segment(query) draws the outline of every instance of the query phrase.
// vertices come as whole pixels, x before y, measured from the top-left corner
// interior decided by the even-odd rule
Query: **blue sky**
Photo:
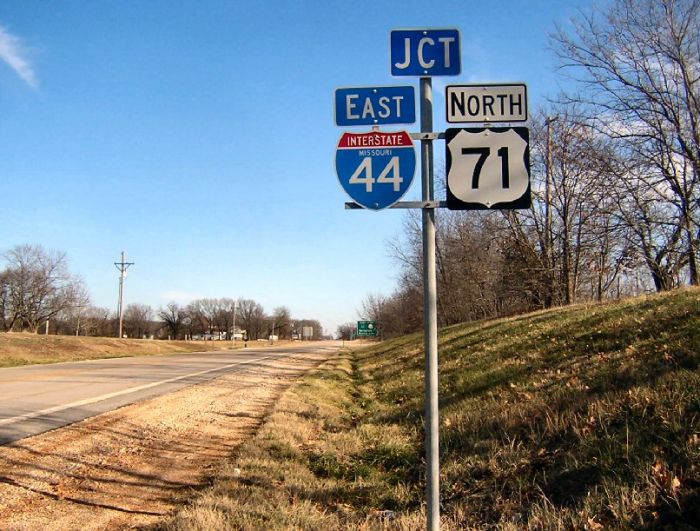
[[[287,305],[295,318],[318,318],[330,333],[342,322],[356,320],[362,299],[369,293],[391,294],[399,269],[387,252],[387,242],[400,237],[404,213],[400,211],[345,211],[342,204],[348,200],[334,173],[335,150],[343,129],[334,126],[333,92],[338,87],[415,84],[413,78],[392,78],[389,73],[389,33],[394,28],[456,28],[461,31],[462,75],[434,80],[436,130],[444,130],[444,86],[449,83],[520,81],[527,83],[531,113],[558,91],[554,57],[547,49],[547,36],[556,21],[564,25],[587,2],[543,0],[486,2],[452,1],[289,1],[102,1],[88,2],[4,0],[0,4],[0,176],[4,195],[0,212],[0,251],[26,242],[66,252],[73,272],[82,276],[96,305],[117,308],[118,274],[113,264],[123,249],[134,264],[125,285],[125,303],[145,303],[157,308],[171,300],[183,303],[199,297],[253,297],[270,312],[277,306]],[[420,188],[418,174],[405,199],[418,199]],[[440,141],[434,146],[439,166],[445,149]]]

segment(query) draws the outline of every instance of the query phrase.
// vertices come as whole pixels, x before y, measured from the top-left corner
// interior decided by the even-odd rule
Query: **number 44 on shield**
[[[392,156],[389,161],[376,179],[373,176],[372,161],[372,157],[365,157],[352,175],[349,180],[349,184],[364,184],[366,193],[372,192],[374,183],[385,184],[392,184],[394,192],[400,191],[403,180],[400,174],[399,165],[399,156]]]

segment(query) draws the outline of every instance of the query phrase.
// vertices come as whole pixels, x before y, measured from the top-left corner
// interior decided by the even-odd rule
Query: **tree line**
[[[438,323],[442,326],[585,301],[601,300],[698,284],[698,253],[700,249],[700,195],[699,191],[700,131],[700,0],[615,0],[606,7],[595,7],[573,19],[571,29],[557,28],[551,36],[551,46],[573,87],[532,118],[530,147],[532,208],[523,211],[438,211],[437,220]],[[368,294],[359,313],[364,318],[377,320],[381,334],[387,338],[422,328],[422,255],[420,217],[408,213],[402,238],[389,244],[390,252],[401,267],[397,287],[392,295]]]
[[[235,333],[248,340],[268,339],[271,335],[282,339],[322,339],[323,330],[319,321],[314,319],[294,319],[286,306],[275,307],[271,314],[266,313],[261,304],[252,299],[204,298],[193,301],[187,305],[180,305],[174,302],[170,302],[158,311],[158,316],[169,336],[173,338],[213,337],[217,334]],[[309,335],[304,335],[304,330],[313,332]],[[125,323],[129,322],[125,312]]]
[[[3,254],[4,268],[0,270],[0,331],[46,332],[48,326],[50,333],[87,336],[118,336],[118,314],[110,309],[91,305],[88,290],[80,277],[69,272],[66,253],[46,250],[40,246],[26,244],[13,247]],[[239,338],[249,340],[267,339],[273,335],[281,339],[301,338],[304,331],[313,333],[307,339],[322,339],[323,330],[317,319],[294,319],[286,306],[277,306],[269,315],[261,305],[253,299],[198,298],[185,306],[172,301],[157,310],[146,304],[133,303],[126,306],[123,314],[124,334],[132,338],[158,338],[183,339],[188,338],[231,339],[235,333]]]

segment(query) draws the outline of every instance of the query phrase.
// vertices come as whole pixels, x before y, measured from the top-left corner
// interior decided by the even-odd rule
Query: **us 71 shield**
[[[531,203],[530,193],[529,130],[525,127],[512,127],[510,128],[451,128],[446,131],[447,193],[447,208],[455,210],[492,209],[518,209],[529,208]]]

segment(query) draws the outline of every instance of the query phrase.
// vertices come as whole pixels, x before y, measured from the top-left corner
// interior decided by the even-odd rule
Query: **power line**
[[[125,252],[121,251],[121,261],[113,263],[120,272],[119,283],[118,313],[119,320],[118,333],[119,338],[123,338],[123,285],[128,267],[135,264],[132,262],[125,262]]]

